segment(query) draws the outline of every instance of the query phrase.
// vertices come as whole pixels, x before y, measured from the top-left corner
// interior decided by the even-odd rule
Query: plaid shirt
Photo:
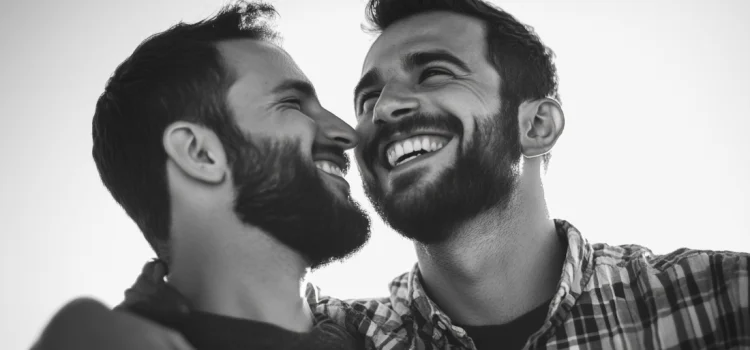
[[[655,256],[647,249],[636,245],[612,246],[604,244],[589,244],[573,226],[563,220],[556,220],[557,232],[568,246],[557,294],[551,299],[545,324],[527,340],[526,349],[750,349],[750,292],[748,272],[750,254],[681,249],[666,255]],[[421,283],[419,270],[416,265],[411,271],[396,278],[390,285],[391,296],[378,299],[344,301],[320,296],[318,289],[308,284],[307,297],[318,321],[329,317],[363,339],[367,349],[475,349],[472,341],[460,327],[453,325],[449,317],[427,296]],[[173,289],[168,287],[154,270],[157,260],[147,264],[133,287],[126,292],[126,299],[118,308],[149,315],[154,319],[172,319],[189,313],[189,303]]]
[[[558,289],[549,306],[544,325],[527,340],[526,349],[750,349],[750,291],[748,279],[749,254],[681,249],[666,255],[654,255],[646,248],[634,245],[612,246],[604,244],[589,244],[571,224],[556,219],[557,232],[569,245]],[[452,324],[450,319],[426,294],[422,285],[419,269],[416,265],[411,271],[396,278],[390,285],[391,297],[379,299],[342,301],[330,298],[318,299],[317,291],[311,291],[308,296],[316,311],[327,314],[350,331],[365,335],[367,349],[476,349],[463,329]]]

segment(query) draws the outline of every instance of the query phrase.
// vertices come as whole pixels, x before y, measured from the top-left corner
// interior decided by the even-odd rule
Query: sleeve
[[[750,254],[744,253],[729,253],[725,255],[714,256],[717,274],[725,278],[724,284],[726,285],[725,302],[720,304],[719,309],[721,312],[721,324],[725,329],[726,334],[730,335],[730,344],[726,345],[737,346],[746,346],[750,347],[750,289],[749,276]]]

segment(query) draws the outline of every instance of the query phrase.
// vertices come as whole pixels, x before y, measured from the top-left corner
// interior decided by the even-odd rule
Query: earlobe
[[[224,181],[227,169],[225,154],[221,143],[215,133],[202,126],[181,121],[169,125],[165,130],[163,136],[163,145],[168,158],[186,175],[199,181],[207,183],[218,184]]]
[[[536,157],[546,154],[551,150],[562,133],[564,128],[565,122],[564,114],[560,105],[556,100],[549,98],[544,98],[536,100],[524,102],[519,108],[519,122],[520,140],[524,156],[529,158]]]

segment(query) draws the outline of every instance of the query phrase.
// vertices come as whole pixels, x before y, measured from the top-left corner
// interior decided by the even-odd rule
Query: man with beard
[[[368,51],[354,99],[361,141],[356,153],[366,192],[380,215],[398,232],[414,241],[419,262],[412,271],[397,278],[391,285],[392,296],[385,304],[396,313],[378,327],[369,327],[366,336],[383,350],[405,343],[416,349],[504,349],[537,348],[690,349],[750,347],[750,291],[748,287],[748,253],[681,250],[657,257],[644,247],[589,244],[569,222],[551,219],[544,198],[543,176],[550,160],[549,152],[564,130],[565,120],[557,92],[557,76],[552,53],[533,31],[506,12],[481,0],[368,0],[369,21],[380,35]],[[384,308],[370,304],[371,320],[378,320]]]
[[[565,121],[557,92],[557,78],[551,52],[530,29],[505,12],[480,0],[370,0],[367,7],[371,24],[381,33],[365,59],[361,80],[355,90],[355,107],[361,140],[356,153],[366,190],[379,213],[394,229],[414,241],[419,263],[409,272],[393,280],[390,298],[344,302],[328,299],[317,307],[348,329],[364,334],[367,349],[514,349],[522,348],[653,349],[741,348],[750,346],[750,313],[748,283],[748,254],[683,249],[657,257],[644,247],[589,244],[569,222],[550,219],[544,197],[543,176],[550,159],[549,152],[563,131]],[[159,298],[165,285],[156,278],[141,276],[131,300]]]
[[[349,196],[349,184],[342,178],[349,165],[344,151],[357,145],[355,130],[321,106],[309,81],[287,53],[274,44],[275,33],[261,22],[275,13],[271,6],[258,3],[240,3],[225,8],[216,16],[194,24],[179,24],[146,40],[117,68],[98,101],[93,120],[93,156],[103,183],[142,231],[164,265],[148,267],[168,269],[167,299],[136,302],[125,309],[180,333],[196,349],[350,349],[362,344],[322,314],[313,314],[307,301],[300,297],[301,283],[307,270],[343,258],[363,246],[369,235],[369,219]],[[143,337],[135,332],[109,342],[81,346],[77,339],[66,339],[66,327],[81,327],[80,323],[71,324],[63,317],[52,322],[37,348],[88,348],[146,347],[127,338]],[[164,347],[186,348],[178,336],[163,341]],[[179,305],[177,309],[162,308],[164,302]],[[102,328],[88,330],[97,334]]]

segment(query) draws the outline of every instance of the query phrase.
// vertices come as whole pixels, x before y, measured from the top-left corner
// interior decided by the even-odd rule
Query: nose
[[[353,148],[358,144],[359,140],[358,136],[355,130],[345,122],[330,112],[326,111],[324,117],[319,119],[317,123],[319,130],[316,137],[316,142],[323,145],[332,146],[346,150]]]
[[[394,82],[392,82],[384,87],[374,107],[373,114],[373,124],[393,123],[397,122],[402,118],[415,114],[419,107],[419,101],[409,89]]]

